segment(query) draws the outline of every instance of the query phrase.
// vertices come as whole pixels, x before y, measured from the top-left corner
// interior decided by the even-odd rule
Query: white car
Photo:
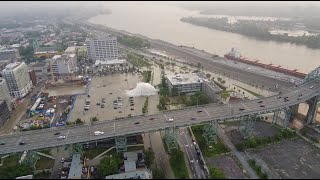
[[[100,131],[95,131],[94,134],[95,136],[102,135],[105,133]]]
[[[59,136],[59,139],[65,139],[67,137],[65,136]]]
[[[167,121],[169,122],[173,122],[173,118],[169,118]]]
[[[311,89],[315,86],[310,86],[310,90]]]

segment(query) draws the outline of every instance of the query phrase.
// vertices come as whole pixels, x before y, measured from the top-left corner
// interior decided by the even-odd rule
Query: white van
[[[90,109],[90,105],[86,105],[84,109],[85,110],[89,110]]]
[[[100,131],[95,131],[94,134],[95,136],[102,135],[105,133]]]

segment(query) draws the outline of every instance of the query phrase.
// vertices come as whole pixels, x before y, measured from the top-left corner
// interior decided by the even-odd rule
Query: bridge
[[[53,128],[23,132],[18,132],[13,134],[0,136],[0,142],[5,142],[6,144],[0,146],[0,154],[4,154],[41,149],[71,144],[76,144],[97,141],[101,139],[115,138],[116,147],[118,152],[126,151],[126,136],[135,135],[152,131],[165,130],[166,134],[165,138],[169,149],[177,147],[174,132],[175,127],[181,127],[205,123],[210,125],[204,131],[204,135],[208,141],[214,141],[216,134],[215,128],[218,122],[222,120],[235,119],[240,119],[244,127],[241,131],[245,136],[250,135],[250,130],[257,116],[269,113],[274,113],[273,122],[286,128],[293,115],[296,111],[299,104],[305,102],[309,103],[309,110],[307,116],[307,123],[312,123],[315,119],[320,98],[320,66],[307,76],[304,83],[282,92],[281,94],[254,100],[240,101],[227,104],[210,104],[205,106],[201,106],[169,111],[164,111],[158,114],[143,116],[136,116],[122,119],[107,121],[96,122],[89,124],[70,127]],[[53,135],[58,132],[67,137],[62,140],[58,139],[58,135]],[[104,135],[95,136],[94,131],[103,131]],[[278,118],[281,112],[285,113],[284,118]],[[18,145],[21,141],[25,142],[25,145]],[[172,118],[174,121],[167,121]],[[287,96],[287,100],[283,99]]]

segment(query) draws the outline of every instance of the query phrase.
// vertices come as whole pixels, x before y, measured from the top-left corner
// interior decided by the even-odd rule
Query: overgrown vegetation
[[[197,126],[192,126],[191,128],[195,137],[199,147],[204,157],[211,157],[225,153],[229,152],[230,151],[224,144],[220,139],[221,138],[217,137],[217,144],[213,143],[209,144],[208,145],[206,140],[203,135],[202,137],[203,132],[203,128],[207,125],[195,125]],[[209,148],[210,145],[213,148]]]
[[[263,97],[263,96],[259,94],[254,92],[242,87],[235,85],[236,86],[244,90],[257,97]]]
[[[37,170],[41,170],[48,169],[52,168],[54,164],[54,160],[46,157],[40,156],[40,159],[37,161],[35,166]]]
[[[119,155],[113,155],[112,157],[108,156],[103,158],[98,166],[98,176],[101,178],[105,178],[105,176],[111,175],[119,173],[118,171],[120,167],[121,161]]]
[[[108,149],[110,147],[96,147],[92,149],[87,149],[84,151],[84,155],[83,156],[87,158],[92,159],[94,158]]]
[[[171,166],[176,179],[189,179],[189,175],[187,169],[186,164],[183,153],[181,150],[177,149],[172,149],[170,155],[170,164]]]
[[[147,41],[135,36],[131,36],[123,35],[122,37],[118,37],[117,39],[119,43],[132,48],[137,49],[141,49],[146,47],[148,48],[150,47],[150,43]]]
[[[235,146],[239,151],[243,151],[246,149],[253,148],[257,148],[266,146],[268,144],[275,142],[279,142],[282,140],[287,139],[291,139],[295,137],[296,137],[296,132],[289,129],[285,129],[282,131],[277,132],[275,136],[271,137],[260,137],[262,138],[252,137],[250,138],[241,143],[235,145]]]
[[[145,165],[150,168],[150,167],[153,163],[155,158],[155,155],[152,149],[149,147],[148,150],[144,150],[145,160]]]
[[[133,53],[128,53],[127,56],[128,61],[134,66],[139,68],[144,67],[149,67],[150,65],[150,63],[145,60],[143,55],[141,55]]]
[[[16,153],[15,155],[11,155],[8,157],[4,159],[4,162],[2,166],[0,166],[0,179],[15,179],[16,177],[28,175],[32,174],[33,168],[29,166],[24,164],[20,165],[18,164],[19,158],[19,157]]]
[[[230,92],[225,90],[220,93],[220,97],[225,100],[230,96]]]
[[[148,112],[148,97],[146,97],[143,108],[142,109],[142,113],[144,114]]]
[[[194,17],[189,17],[185,18],[181,18],[181,22],[187,22],[195,25],[207,27],[213,29],[229,32],[241,34],[249,37],[253,37],[257,39],[266,40],[272,40],[282,42],[288,42],[297,44],[301,45],[305,45],[310,48],[315,48],[320,49],[320,34],[308,36],[305,35],[296,37],[290,36],[286,33],[287,34],[271,34],[269,31],[275,26],[281,26],[285,21],[278,20],[271,22],[258,21],[244,20],[239,20],[235,23],[232,24],[228,23],[228,18],[224,17],[225,18],[216,18]]]
[[[210,172],[209,177],[211,179],[225,179],[225,175],[224,174],[220,169],[213,167],[209,167],[209,174]]]
[[[268,179],[268,175],[266,173],[262,172],[261,167],[261,166],[255,163],[257,162],[253,159],[251,159],[247,161],[248,163],[251,167],[256,173],[259,177],[261,179]]]
[[[148,70],[149,71],[144,71],[141,73],[143,77],[144,81],[144,82],[149,83],[151,82],[152,71]]]

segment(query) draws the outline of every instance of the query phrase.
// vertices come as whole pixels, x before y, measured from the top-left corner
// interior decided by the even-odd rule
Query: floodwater
[[[132,33],[144,35],[154,39],[160,39],[178,45],[182,45],[194,47],[212,53],[222,56],[226,53],[233,47],[240,49],[243,56],[259,60],[264,63],[272,63],[276,65],[280,65],[286,68],[297,69],[302,72],[309,72],[320,65],[320,50],[314,50],[302,45],[296,45],[288,43],[283,43],[272,41],[263,41],[250,38],[237,34],[214,30],[181,22],[179,18],[191,16],[201,16],[198,11],[192,11],[173,6],[157,5],[148,5],[127,2],[126,4],[106,4],[106,8],[112,9],[112,14],[106,15],[101,15],[91,18],[89,22],[104,25],[117,29],[122,30]]]

